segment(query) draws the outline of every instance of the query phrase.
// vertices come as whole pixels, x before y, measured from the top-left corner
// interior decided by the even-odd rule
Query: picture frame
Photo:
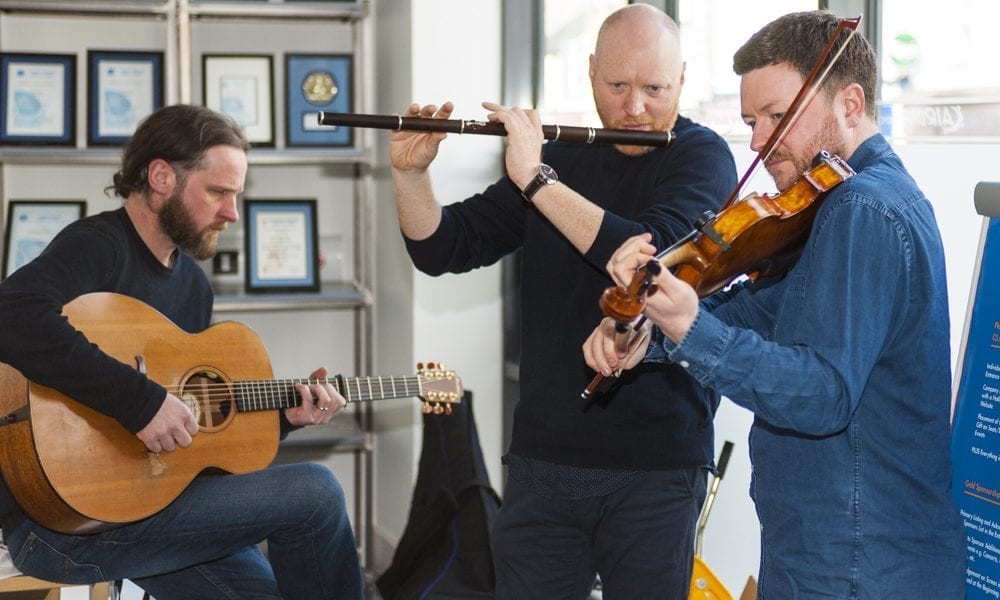
[[[243,128],[251,144],[260,147],[271,147],[275,146],[273,71],[273,55],[204,54],[202,58],[203,99],[204,105],[229,116]]]
[[[335,147],[354,146],[354,129],[349,127],[318,125],[318,115],[320,111],[353,113],[353,56],[349,54],[285,54],[285,77],[286,147]]]
[[[71,54],[50,54],[6,52],[0,54],[0,144],[51,145],[75,146],[76,142],[76,56]]]
[[[0,277],[6,278],[20,267],[37,257],[59,232],[67,225],[86,216],[86,200],[9,200],[4,238],[4,259]]]
[[[318,292],[320,287],[318,237],[315,199],[290,199],[284,200],[244,199],[245,227],[245,288],[248,293],[287,292]]]
[[[141,120],[163,106],[164,97],[163,52],[149,51],[88,50],[88,120],[87,125],[88,145],[94,146],[109,145],[122,145],[129,139]]]

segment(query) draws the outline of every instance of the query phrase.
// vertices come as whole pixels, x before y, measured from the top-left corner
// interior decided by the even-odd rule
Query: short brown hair
[[[771,22],[756,33],[735,53],[733,67],[738,76],[759,68],[780,64],[789,64],[806,78],[841,20],[831,12],[818,10],[793,13],[781,17]],[[857,34],[852,39],[828,75],[823,88],[828,96],[854,82],[860,85],[866,97],[866,113],[874,120],[876,111],[877,62],[873,48],[863,35]]]

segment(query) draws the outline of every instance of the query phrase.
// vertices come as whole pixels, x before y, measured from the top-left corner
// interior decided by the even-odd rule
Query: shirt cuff
[[[654,328],[654,337],[644,360],[648,362],[672,362],[682,367],[701,384],[708,385],[712,375],[718,364],[722,353],[727,346],[731,337],[732,330],[709,312],[700,308],[690,328],[682,340],[676,344],[663,334],[659,328]]]

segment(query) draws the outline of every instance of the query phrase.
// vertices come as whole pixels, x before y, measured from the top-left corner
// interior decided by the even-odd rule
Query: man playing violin
[[[651,365],[629,374],[606,402],[584,409],[580,394],[591,378],[578,349],[600,316],[595,297],[611,282],[603,268],[613,251],[630,236],[646,231],[659,243],[668,245],[690,230],[703,211],[717,210],[724,194],[735,185],[735,164],[726,144],[714,133],[677,114],[684,72],[676,24],[662,12],[642,3],[613,12],[602,26],[589,67],[595,103],[605,128],[676,132],[676,140],[668,147],[588,145],[544,141],[536,112],[483,103],[507,129],[506,175],[482,193],[444,208],[435,199],[427,170],[445,134],[395,132],[390,148],[401,229],[414,264],[426,273],[462,272],[493,263],[522,249],[520,403],[516,406],[503,503],[493,527],[497,599],[587,599],[599,572],[606,598],[687,598],[692,566],[694,535],[714,451],[712,420],[719,399],[675,366]],[[454,107],[447,103],[439,107],[412,105],[403,116],[448,118]]]
[[[753,474],[751,490],[761,525],[762,550],[758,596],[761,600],[915,598],[964,598],[964,538],[959,517],[949,492],[950,365],[948,312],[943,249],[932,208],[878,129],[875,116],[876,56],[866,40],[854,35],[820,90],[765,164],[781,191],[790,187],[822,149],[845,158],[857,174],[830,190],[820,207],[798,262],[783,276],[741,283],[700,302],[692,287],[664,269],[655,278],[656,290],[646,300],[644,314],[657,327],[644,364],[659,361],[681,366],[699,382],[755,413],[750,439]],[[828,12],[814,11],[780,17],[750,38],[734,57],[734,68],[741,78],[741,111],[752,132],[751,147],[759,153],[799,90],[839,20]],[[606,318],[582,347],[588,364],[604,375],[640,360],[626,357],[612,321]],[[620,285],[627,285],[639,266],[649,262],[659,244],[644,234],[628,239],[606,266]]]

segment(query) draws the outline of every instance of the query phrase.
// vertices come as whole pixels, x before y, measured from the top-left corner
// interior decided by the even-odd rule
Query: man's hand
[[[483,102],[482,106],[491,112],[487,116],[488,120],[502,123],[507,133],[506,140],[505,165],[508,176],[521,191],[536,176],[541,158],[544,138],[540,118],[535,110],[519,108],[512,108],[489,102]]]
[[[677,278],[667,269],[662,269],[653,281],[657,287],[655,292],[647,297],[645,305],[644,314],[659,327],[668,338],[675,343],[679,343],[687,333],[697,316],[699,308],[699,300],[696,292],[689,284]]]
[[[656,249],[651,242],[653,236],[649,233],[644,233],[632,237],[624,242],[608,261],[606,269],[617,285],[627,288],[631,282],[638,268],[655,259]]]
[[[437,156],[439,146],[448,134],[440,132],[396,131],[392,133],[389,146],[389,153],[392,166],[397,171],[423,173]],[[422,107],[415,103],[410,105],[403,117],[422,117],[446,119],[450,116],[455,106],[450,102],[445,102],[440,108],[435,105],[426,105]]]
[[[172,451],[179,447],[187,447],[192,443],[192,436],[198,433],[199,429],[197,421],[191,409],[182,401],[172,394],[168,393],[161,407],[153,418],[137,435],[150,452]]]
[[[302,401],[299,406],[286,409],[285,416],[292,425],[301,426],[323,424],[327,423],[342,409],[346,406],[346,401],[329,382],[320,383],[319,380],[324,380],[327,376],[327,369],[322,367],[311,373],[310,378],[317,381],[308,385],[300,383],[295,384],[296,391],[300,394]]]
[[[613,319],[605,317],[584,343],[582,347],[586,363],[594,370],[606,377],[611,375],[617,371],[631,369],[643,359],[649,344],[651,325],[649,321],[644,322],[638,331],[630,330],[624,333],[616,332],[616,323]]]

